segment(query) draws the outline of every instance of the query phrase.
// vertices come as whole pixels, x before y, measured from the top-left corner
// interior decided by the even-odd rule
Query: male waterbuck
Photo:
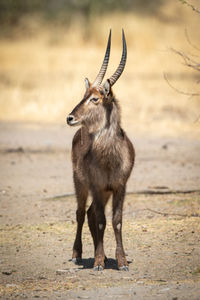
[[[82,240],[81,242],[82,229],[85,217],[85,208],[89,190],[92,196],[92,203],[87,212],[89,228],[94,242],[95,255],[94,270],[103,270],[106,257],[104,251],[103,242],[104,232],[106,225],[106,220],[104,210],[110,196],[112,195],[112,205],[113,215],[112,220],[116,241],[116,257],[119,270],[128,270],[128,266],[122,242],[122,214],[126,183],[130,175],[134,162],[135,155],[133,146],[120,125],[120,108],[111,88],[123,72],[126,63],[127,51],[124,31],[122,30],[123,51],[120,63],[114,74],[102,84],[109,60],[111,40],[111,30],[110,32],[105,55],[101,68],[93,84],[91,84],[87,78],[85,79],[86,91],[82,100],[67,117],[67,123],[71,126],[78,125],[82,126],[76,133],[73,139],[72,148],[73,175],[78,208],[76,212],[77,220],[77,231],[73,249],[72,261],[77,262],[82,258]]]

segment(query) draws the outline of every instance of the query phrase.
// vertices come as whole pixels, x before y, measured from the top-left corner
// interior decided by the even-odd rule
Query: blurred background
[[[105,0],[101,1],[93,0],[0,0],[0,120],[8,122],[53,123],[65,125],[65,117],[81,99],[84,92],[84,78],[88,77],[92,82],[99,70],[103,59],[109,31],[112,27],[112,43],[110,61],[106,76],[109,77],[115,70],[120,60],[122,47],[121,40],[121,29],[124,28],[126,36],[128,49],[128,58],[126,67],[122,76],[114,86],[114,92],[120,101],[122,109],[122,122],[124,127],[132,131],[165,135],[199,135],[200,98],[198,94],[199,88],[200,73],[185,65],[182,57],[174,52],[171,48],[186,54],[196,61],[200,61],[199,57],[200,53],[200,15],[189,6],[185,1],[173,0]],[[198,0],[192,0],[188,3],[200,8]],[[168,82],[164,79],[164,73],[168,77]],[[198,95],[191,96],[191,92]]]

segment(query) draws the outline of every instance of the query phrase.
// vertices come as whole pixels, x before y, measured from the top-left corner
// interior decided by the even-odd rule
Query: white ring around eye
[[[96,98],[93,96],[91,96],[87,99],[86,104],[87,105],[91,102],[89,101],[94,101],[92,102],[97,103],[99,99],[100,98]],[[96,101],[93,100],[96,99]]]

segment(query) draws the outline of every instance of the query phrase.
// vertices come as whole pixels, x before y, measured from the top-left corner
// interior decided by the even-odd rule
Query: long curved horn
[[[111,28],[110,30],[107,46],[106,51],[102,65],[100,70],[95,80],[92,85],[93,86],[98,87],[101,83],[103,79],[106,72],[109,60],[110,53],[111,39]]]
[[[122,36],[123,46],[123,50],[120,63],[117,69],[114,73],[109,79],[110,84],[112,87],[117,80],[118,80],[122,73],[125,67],[127,56],[127,49],[125,37],[124,31],[122,28]]]

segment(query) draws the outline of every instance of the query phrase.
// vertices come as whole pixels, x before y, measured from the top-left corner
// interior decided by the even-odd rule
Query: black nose
[[[66,120],[69,125],[74,119],[74,116],[72,115],[68,115]]]

